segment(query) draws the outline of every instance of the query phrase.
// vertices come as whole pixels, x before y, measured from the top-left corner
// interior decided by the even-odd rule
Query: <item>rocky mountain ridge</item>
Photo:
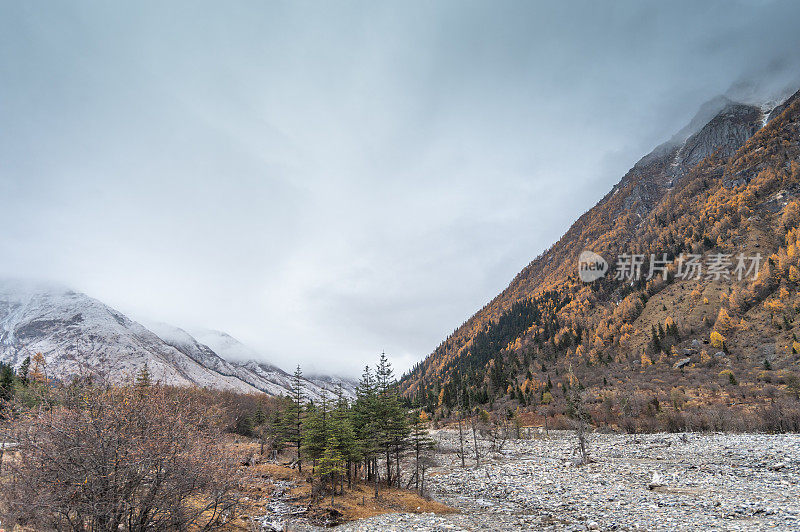
[[[48,377],[65,380],[79,376],[90,376],[120,382],[131,377],[146,365],[154,380],[173,385],[191,385],[245,393],[289,394],[291,376],[280,368],[260,361],[222,358],[227,353],[247,353],[254,359],[261,358],[258,353],[248,348],[230,336],[219,332],[206,336],[216,339],[221,354],[183,330],[166,324],[150,324],[146,327],[103,303],[84,294],[54,285],[7,280],[0,282],[0,360],[17,367],[29,356],[42,352],[47,364]],[[340,383],[346,396],[353,397],[353,383],[345,379],[331,378],[307,378],[304,383],[307,396],[313,400],[335,393]]]
[[[715,393],[720,366],[746,380],[755,393],[771,376],[760,377],[767,366],[785,376],[796,370],[798,343],[794,317],[800,304],[792,299],[798,275],[796,233],[800,171],[800,92],[773,107],[721,98],[711,101],[685,129],[638,161],[594,207],[581,216],[555,244],[535,259],[514,278],[507,288],[447,337],[436,350],[401,379],[403,391],[433,409],[452,406],[457,395],[490,405],[499,401],[511,408],[539,403],[545,391],[557,398],[556,390],[568,388],[563,375],[575,367],[576,377],[596,394],[617,395],[622,388],[636,390],[639,378],[660,383],[652,393],[664,394],[688,375],[703,384],[692,391],[698,403]],[[613,277],[616,260],[623,253],[667,254],[674,259],[681,253],[710,254],[760,253],[764,258],[760,281],[733,283],[704,279],[692,284],[675,281],[675,262],[670,276],[626,282]],[[583,250],[590,250],[606,258],[611,274],[591,284],[577,280],[577,260]],[[693,357],[689,365],[680,367],[676,377],[673,368],[678,356],[688,350]],[[729,354],[709,345],[712,331],[724,338]],[[718,383],[739,382],[739,378],[720,377]],[[763,352],[777,353],[772,360],[763,361]],[[690,340],[704,346],[692,351]],[[712,359],[707,350],[724,355]]]

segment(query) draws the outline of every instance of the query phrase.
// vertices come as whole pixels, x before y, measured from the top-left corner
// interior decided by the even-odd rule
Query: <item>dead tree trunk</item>
[[[377,459],[377,454],[373,460],[373,469],[374,491],[374,498],[377,499],[379,495],[379,489],[378,485],[379,479]]]
[[[477,429],[476,425],[475,416],[471,416],[471,424],[476,461],[476,468],[480,466],[480,454],[477,439]]]
[[[459,432],[460,452],[461,462],[462,468],[465,468],[464,438],[462,422],[462,403],[459,404],[458,423]]]

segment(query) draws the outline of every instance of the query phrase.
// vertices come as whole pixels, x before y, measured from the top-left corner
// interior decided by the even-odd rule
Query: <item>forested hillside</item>
[[[517,275],[510,286],[449,336],[429,357],[406,374],[401,383],[406,396],[445,416],[460,403],[555,413],[565,411],[565,393],[571,384],[587,390],[596,417],[615,424],[626,418],[645,425],[648,411],[655,419],[665,406],[673,413],[699,411],[699,406],[737,406],[740,415],[767,415],[761,409],[798,390],[798,331],[795,319],[800,303],[796,295],[800,274],[800,101],[797,94],[772,111],[727,101],[713,118],[700,128],[675,137],[639,161],[597,205],[578,219],[560,240]],[[605,277],[587,284],[578,278],[578,258],[582,250],[597,252],[610,264]],[[712,261],[724,261],[727,267],[719,275],[710,270],[682,278],[691,256],[708,268]],[[618,259],[642,254],[641,276],[618,275]],[[564,378],[571,367],[577,383]]]

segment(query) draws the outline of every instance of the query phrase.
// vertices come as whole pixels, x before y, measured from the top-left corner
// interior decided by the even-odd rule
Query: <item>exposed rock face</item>
[[[800,91],[798,91],[789,98],[784,102],[773,109],[769,114],[767,118],[767,122],[771,121],[778,116],[790,105],[800,97]]]
[[[763,124],[763,114],[760,108],[733,102],[724,97],[718,97],[706,103],[691,122],[671,139],[655,148],[652,152],[640,159],[612,191],[625,189],[627,185],[632,185],[616,214],[631,212],[643,218],[661,198],[665,192],[702,160],[713,155],[723,158],[731,157]]]
[[[684,172],[696,165],[705,158],[715,154],[722,158],[727,158],[733,155],[762,125],[763,116],[760,108],[739,104],[732,104],[727,106],[696,134],[688,139],[679,154],[679,162]]]

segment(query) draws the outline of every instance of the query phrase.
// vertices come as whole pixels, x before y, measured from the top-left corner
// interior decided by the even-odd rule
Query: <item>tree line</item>
[[[279,400],[277,407],[271,414],[258,410],[237,423],[238,432],[259,438],[262,443],[262,453],[271,450],[276,456],[286,449],[293,454],[289,465],[300,470],[310,467],[312,475],[323,485],[329,485],[332,498],[356,481],[367,482],[374,486],[375,497],[379,496],[381,486],[392,486],[424,492],[425,471],[433,462],[433,442],[427,435],[427,413],[413,408],[401,398],[391,364],[384,353],[375,367],[366,366],[356,388],[355,399],[348,401],[341,386],[330,397],[326,394],[316,401],[309,399],[304,388],[302,371],[299,365],[293,375],[290,393]]]

